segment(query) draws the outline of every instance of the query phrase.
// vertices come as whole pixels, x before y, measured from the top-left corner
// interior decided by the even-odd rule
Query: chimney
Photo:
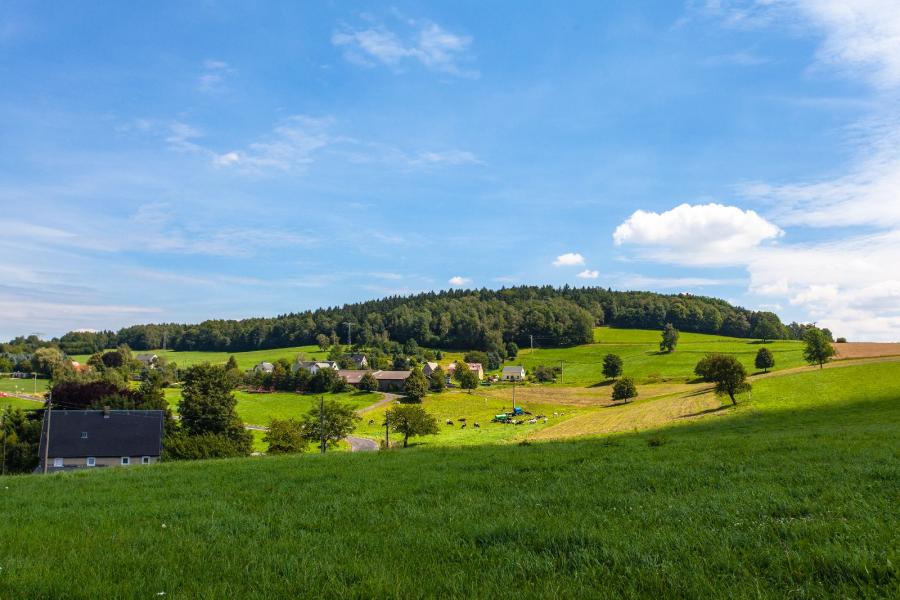
[[[110,408],[107,404],[103,409],[103,413],[104,419],[106,419],[110,418]]]

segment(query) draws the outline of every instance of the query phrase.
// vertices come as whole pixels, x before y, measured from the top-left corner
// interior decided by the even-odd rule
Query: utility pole
[[[512,412],[515,413],[516,401],[516,382],[514,379],[513,384],[512,405]]]
[[[43,461],[43,474],[48,474],[48,463],[50,439],[50,428],[52,412],[52,390],[48,396],[46,415],[46,428],[45,443]]]
[[[385,450],[390,450],[389,431],[389,421],[386,415],[385,418]]]
[[[320,434],[321,438],[320,447],[320,453],[324,454],[326,451],[326,445],[325,430],[324,426],[325,422],[324,417],[324,396],[320,396]]]
[[[533,354],[534,345],[533,344],[533,335],[531,334],[529,335],[530,341],[530,354]]]

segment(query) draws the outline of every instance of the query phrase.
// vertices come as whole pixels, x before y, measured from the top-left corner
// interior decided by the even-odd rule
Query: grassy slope
[[[589,440],[445,449],[425,448],[381,454],[282,457],[165,465],[125,471],[102,470],[51,477],[15,477],[3,481],[2,510],[17,517],[0,522],[0,597],[56,598],[151,597],[162,591],[170,598],[310,596],[607,597],[889,597],[897,593],[900,540],[897,495],[900,484],[900,363],[883,363],[787,375],[758,381],[752,401],[700,421],[659,431]]]
[[[206,362],[214,364],[225,364],[230,356],[234,355],[238,363],[239,368],[246,370],[263,361],[274,361],[284,357],[293,362],[299,353],[304,353],[308,359],[325,359],[328,352],[323,352],[318,346],[317,345],[302,346],[233,353],[223,352],[183,351],[163,350],[134,351],[134,354],[143,353],[150,353],[165,357],[170,361],[177,363],[179,367],[185,367]],[[76,361],[85,362],[89,359],[89,355],[80,355],[71,357]]]
[[[563,360],[564,371],[562,383],[566,385],[591,385],[604,380],[601,372],[603,357],[609,353],[621,355],[624,362],[624,374],[633,377],[639,382],[666,381],[685,381],[694,377],[693,368],[704,355],[710,352],[716,352],[732,354],[739,358],[750,373],[755,372],[754,359],[758,349],[763,346],[757,340],[688,333],[681,334],[676,351],[670,354],[659,354],[660,331],[650,330],[615,329],[604,327],[595,330],[595,343],[570,348],[552,349],[535,348],[533,355],[529,349],[522,349],[515,363],[521,364],[530,370],[537,365],[557,366]],[[802,343],[795,341],[779,341],[766,344],[775,356],[777,370],[804,365],[802,357]]]

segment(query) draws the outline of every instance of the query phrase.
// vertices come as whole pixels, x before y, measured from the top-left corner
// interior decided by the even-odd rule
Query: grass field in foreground
[[[897,495],[900,484],[900,363],[888,363],[794,374],[761,382],[746,408],[668,429],[585,440],[456,448],[420,448],[384,453],[243,459],[5,479],[1,490],[3,513],[16,516],[0,520],[0,597],[57,598],[148,598],[164,592],[166,598],[377,597],[678,597],[731,598],[896,597],[900,538]]]

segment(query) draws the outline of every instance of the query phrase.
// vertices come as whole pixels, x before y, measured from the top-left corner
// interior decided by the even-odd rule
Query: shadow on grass
[[[601,382],[595,383],[588,386],[587,387],[591,388],[606,387],[610,386],[614,384],[616,380],[614,379],[608,379]]]
[[[710,414],[718,413],[735,407],[731,405],[724,405],[719,407],[707,409],[693,413],[688,414],[677,417],[680,419],[685,419],[689,418],[698,417]]]

